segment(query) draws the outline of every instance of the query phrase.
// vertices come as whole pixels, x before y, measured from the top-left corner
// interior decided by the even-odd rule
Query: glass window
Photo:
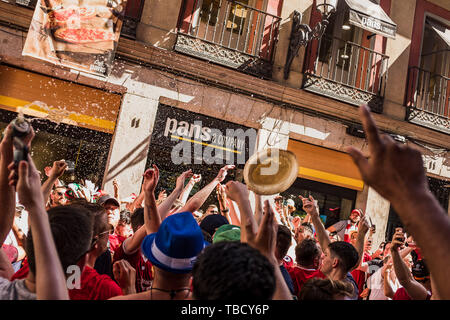
[[[35,131],[36,135],[32,143],[31,154],[38,170],[41,172],[43,178],[45,177],[44,168],[47,166],[52,166],[53,162],[61,159],[73,161],[76,165],[74,175],[64,174],[61,179],[67,184],[74,181],[89,180],[99,187],[101,186],[108,156],[112,135],[92,130],[64,124],[57,124],[47,120],[37,118],[30,120]],[[17,113],[4,110],[0,110],[0,129],[2,133],[8,124],[17,116]]]
[[[318,201],[319,211],[322,220],[327,228],[333,224],[343,219],[347,219],[355,204],[357,191],[322,183],[305,179],[299,178],[294,183],[289,189],[281,194],[285,199],[292,199],[295,203],[296,210],[295,214],[305,217],[306,213],[302,208],[302,203],[298,196],[308,197],[312,195],[314,199]],[[338,210],[333,210],[338,208]]]

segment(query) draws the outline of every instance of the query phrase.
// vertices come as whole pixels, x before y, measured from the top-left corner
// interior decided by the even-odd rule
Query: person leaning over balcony
[[[380,135],[378,130],[367,106],[363,105],[360,109],[360,115],[368,143],[370,156],[368,160],[359,150],[353,147],[347,147],[346,151],[350,154],[362,175],[363,181],[391,203],[401,220],[404,226],[414,238],[427,260],[427,265],[433,278],[434,287],[433,294],[442,299],[450,299],[450,277],[448,277],[448,268],[441,267],[450,265],[450,242],[448,238],[450,231],[450,218],[430,191],[420,152],[410,147],[397,143],[389,135]],[[423,219],[423,214],[427,212],[427,219]]]

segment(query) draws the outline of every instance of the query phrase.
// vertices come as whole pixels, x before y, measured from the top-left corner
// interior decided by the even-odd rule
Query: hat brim
[[[151,248],[155,240],[156,235],[157,233],[155,232],[145,237],[143,243],[142,241],[141,249],[146,258],[155,266],[163,270],[174,273],[180,274],[184,274],[188,273],[192,271],[192,267],[183,269],[175,269],[168,266],[160,262],[153,254]],[[211,244],[206,241],[204,241],[204,248],[209,245]],[[144,250],[144,247],[150,248],[148,250]]]

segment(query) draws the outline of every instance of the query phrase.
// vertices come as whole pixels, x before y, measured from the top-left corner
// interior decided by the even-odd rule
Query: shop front
[[[169,193],[173,190],[178,175],[191,168],[193,173],[202,175],[202,181],[195,186],[192,193],[202,188],[214,179],[221,168],[228,164],[236,165],[236,170],[230,170],[223,184],[231,180],[242,180],[242,173],[245,163],[253,152],[255,145],[257,130],[219,119],[184,110],[159,103],[147,158],[146,168],[150,168],[155,163],[160,170],[160,179],[157,192],[164,189]],[[214,191],[205,204],[218,202]]]
[[[288,145],[287,149],[296,155],[299,167],[298,178],[290,188],[281,194],[284,198],[294,200],[297,211],[300,215],[304,214],[299,196],[307,197],[311,194],[318,202],[320,215],[326,226],[327,227],[340,220],[348,218],[350,214],[351,210],[355,208],[358,192],[362,191],[364,187],[359,171],[348,154],[314,145],[290,139]]]
[[[121,103],[121,95],[85,86],[43,75],[4,65],[0,65],[0,121],[0,130],[2,130],[21,112],[30,120],[36,133],[31,152],[37,167],[43,174],[44,167],[52,165],[53,161],[62,159],[74,161],[75,165],[74,175],[63,175],[63,181],[87,179],[95,183],[100,188]]]

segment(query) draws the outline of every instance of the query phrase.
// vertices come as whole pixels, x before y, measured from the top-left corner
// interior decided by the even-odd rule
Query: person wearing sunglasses
[[[62,205],[66,205],[67,203],[67,199],[65,194],[66,192],[66,187],[62,186],[57,186],[59,187],[54,188],[50,195],[50,200],[49,207],[47,208],[51,208]]]

